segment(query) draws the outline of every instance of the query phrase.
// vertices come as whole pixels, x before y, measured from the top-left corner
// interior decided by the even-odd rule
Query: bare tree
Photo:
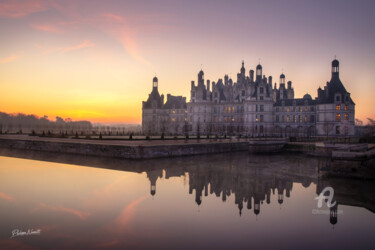
[[[358,126],[363,126],[363,121],[359,119],[355,119],[355,125]]]
[[[366,118],[368,119],[368,123],[367,126],[369,129],[370,135],[372,136],[374,135],[375,127],[375,119],[371,118]]]

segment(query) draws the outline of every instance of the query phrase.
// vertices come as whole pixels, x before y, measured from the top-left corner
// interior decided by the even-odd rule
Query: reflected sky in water
[[[84,248],[175,248],[212,248],[221,249],[234,248],[238,249],[259,248],[353,248],[374,247],[375,215],[374,183],[361,181],[318,178],[317,169],[328,164],[327,160],[286,155],[264,156],[253,156],[243,153],[141,161],[132,161],[36,153],[2,152],[0,158],[0,248]],[[338,217],[333,219],[329,214],[316,215],[311,212],[318,207],[315,198],[325,186],[332,186],[335,191],[334,199],[337,203]],[[26,230],[31,229],[41,229],[41,234],[10,238],[14,229]],[[330,211],[324,203],[322,210]]]

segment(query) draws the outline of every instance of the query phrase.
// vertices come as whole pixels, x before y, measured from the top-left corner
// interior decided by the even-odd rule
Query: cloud
[[[54,33],[63,33],[63,31],[51,25],[30,25],[32,28],[42,31]]]
[[[121,31],[117,37],[117,38],[124,48],[129,54],[131,56],[136,60],[141,63],[151,67],[153,67],[151,63],[141,56],[141,55],[137,41],[135,39],[135,35],[131,34],[132,33],[125,30]]]
[[[4,199],[8,201],[12,201],[15,199],[13,197],[4,193],[0,192],[0,198]]]
[[[126,18],[112,13],[103,13],[100,15],[102,18],[102,20],[95,20],[100,25],[96,25],[104,32],[115,38],[123,47],[130,56],[137,61],[148,66],[153,67],[151,63],[144,58],[141,54],[137,41],[137,35],[139,31],[135,26],[128,22]]]
[[[2,1],[0,4],[0,17],[13,18],[20,18],[36,12],[44,11],[46,8],[42,1],[38,0],[5,0],[7,1]]]
[[[116,15],[112,13],[102,13],[101,16],[104,17],[109,18],[107,19],[112,19],[112,20],[121,22],[125,21],[123,17]]]
[[[140,203],[144,201],[147,197],[148,196],[143,196],[133,201],[129,204],[121,211],[119,216],[115,219],[114,223],[116,226],[118,232],[122,230],[126,227],[128,226],[129,222],[133,219],[135,215],[136,209]]]
[[[36,46],[34,47],[41,51],[45,54],[55,53],[58,52],[65,53],[71,51],[78,50],[95,46],[95,44],[88,40],[84,40],[82,43],[68,47],[61,48],[47,48],[38,44],[33,45]]]
[[[19,58],[21,56],[17,55],[12,55],[4,58],[0,58],[0,63],[2,64],[10,62],[15,60]]]
[[[96,45],[88,40],[86,40],[84,41],[80,44],[69,47],[63,49],[62,51],[65,52],[76,50],[77,50],[90,47],[94,47]]]

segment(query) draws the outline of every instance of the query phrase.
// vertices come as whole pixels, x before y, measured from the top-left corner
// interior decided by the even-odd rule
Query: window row
[[[315,121],[315,117],[314,115],[310,115],[309,120],[307,115],[292,115],[294,116],[288,115],[287,116],[281,115],[282,116],[276,115],[276,122],[280,122],[295,123],[299,122],[300,123],[304,122],[305,123],[309,123],[307,122],[314,123]]]
[[[309,112],[307,111],[313,112],[315,110],[314,106],[310,106],[310,108],[306,106],[304,107],[291,107],[287,106],[289,107],[280,107],[282,108],[276,107],[276,112],[281,112],[279,111],[284,112],[284,111],[289,112],[304,112],[302,111]]]

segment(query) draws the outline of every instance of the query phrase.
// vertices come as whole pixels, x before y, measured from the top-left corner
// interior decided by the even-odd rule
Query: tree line
[[[66,131],[74,131],[79,132],[90,131],[93,127],[90,121],[73,121],[69,118],[64,119],[58,116],[55,117],[55,121],[51,121],[47,116],[39,117],[35,115],[29,115],[20,113],[16,114],[11,114],[0,112],[0,133],[30,133],[33,131],[39,133],[43,131],[57,132]]]

